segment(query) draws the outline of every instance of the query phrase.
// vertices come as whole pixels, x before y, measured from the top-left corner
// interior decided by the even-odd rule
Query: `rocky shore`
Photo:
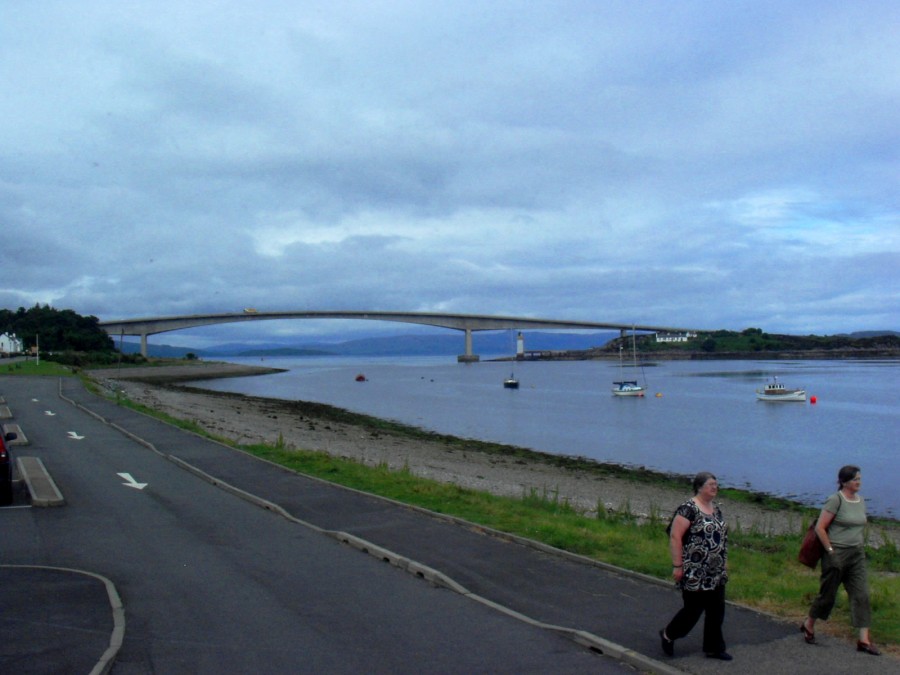
[[[321,451],[372,466],[386,465],[394,469],[406,468],[418,476],[506,496],[541,495],[567,502],[585,513],[596,514],[598,509],[627,512],[639,517],[667,518],[674,508],[691,494],[689,477],[682,486],[664,481],[648,481],[626,470],[612,471],[600,465],[559,462],[557,457],[535,452],[508,454],[484,451],[478,443],[454,442],[439,436],[418,438],[399,432],[386,431],[357,420],[341,421],[324,405],[203,390],[178,384],[193,380],[276,372],[272,369],[251,368],[238,365],[198,362],[190,364],[159,367],[94,370],[88,374],[109,391],[120,391],[131,400],[177,418],[192,421],[211,434],[242,444],[278,443],[290,448]],[[769,534],[796,533],[799,541],[804,517],[794,510],[766,508],[757,504],[721,498],[719,503],[732,529],[751,530]],[[900,540],[900,527],[872,527],[869,540],[876,546],[886,532],[895,542]]]

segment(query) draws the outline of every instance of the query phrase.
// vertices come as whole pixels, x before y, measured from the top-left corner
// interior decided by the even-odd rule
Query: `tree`
[[[99,318],[92,316],[83,317],[72,310],[57,310],[47,305],[42,306],[38,304],[27,310],[21,307],[14,313],[9,310],[0,310],[0,333],[12,333],[21,339],[26,350],[37,345],[43,351],[74,351],[81,352],[114,351],[114,342],[99,325]]]

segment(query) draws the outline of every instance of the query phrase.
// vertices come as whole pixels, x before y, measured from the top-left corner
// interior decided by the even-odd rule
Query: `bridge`
[[[615,323],[588,322],[520,317],[460,314],[409,312],[360,311],[306,311],[264,312],[253,310],[245,310],[241,312],[129,319],[113,321],[103,321],[98,324],[113,338],[121,336],[141,336],[141,354],[147,357],[147,339],[149,335],[178,330],[215,324],[250,321],[301,319],[352,319],[399,322],[427,325],[463,331],[465,335],[465,352],[457,357],[459,362],[476,362],[480,357],[472,352],[472,333],[478,331],[520,329],[534,329],[619,330],[622,337],[630,330],[649,332],[681,332],[695,329]]]

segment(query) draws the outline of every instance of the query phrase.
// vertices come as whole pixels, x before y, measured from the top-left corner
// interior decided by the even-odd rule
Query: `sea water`
[[[900,432],[900,362],[890,360],[764,361],[661,361],[654,365],[622,369],[616,361],[557,361],[456,363],[452,357],[305,357],[301,358],[233,358],[228,361],[288,369],[284,373],[194,383],[205,388],[274,398],[321,402],[455,436],[516,445],[542,451],[691,476],[702,469],[715,473],[721,484],[789,498],[816,506],[835,490],[837,470],[846,463],[862,467],[864,494],[870,514],[897,518],[900,511],[896,449]],[[757,402],[755,392],[774,376],[786,386],[804,388],[817,402]],[[613,397],[612,382],[623,378],[647,382],[645,398]],[[501,382],[512,373],[521,382],[518,390],[504,389]]]

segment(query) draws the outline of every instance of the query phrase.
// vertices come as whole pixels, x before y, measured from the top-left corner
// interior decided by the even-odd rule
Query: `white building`
[[[0,353],[5,354],[18,354],[24,351],[22,341],[13,334],[13,335],[6,333],[0,335]]]
[[[670,343],[677,342],[687,342],[689,339],[697,337],[697,333],[692,331],[685,331],[687,332],[669,333],[656,333],[656,342]]]

